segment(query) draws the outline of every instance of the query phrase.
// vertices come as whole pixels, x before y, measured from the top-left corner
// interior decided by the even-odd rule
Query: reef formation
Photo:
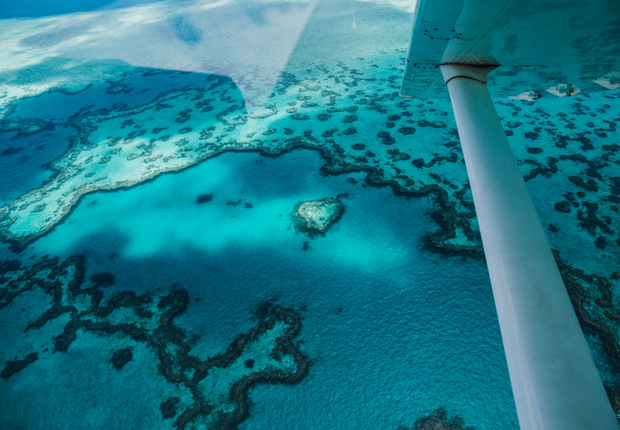
[[[383,76],[373,67],[365,74],[340,63],[319,79],[303,80],[285,72],[265,107],[260,112],[248,113],[244,95],[254,83],[241,80],[234,83],[227,77],[215,75],[197,76],[193,86],[162,91],[147,103],[133,106],[119,103],[105,108],[85,107],[68,118],[67,123],[76,130],[68,152],[52,163],[53,177],[41,187],[30,191],[0,209],[0,238],[21,249],[60,223],[85,194],[100,191],[110,191],[137,185],[164,173],[180,171],[226,151],[258,151],[271,157],[299,148],[318,150],[328,162],[322,170],[329,174],[366,172],[369,184],[390,185],[398,192],[414,196],[435,195],[445,214],[446,232],[433,240],[439,247],[475,248],[479,241],[472,223],[474,218],[463,168],[453,169],[451,165],[462,161],[455,130],[449,127],[447,113],[426,105],[412,106],[398,98],[398,93],[386,90],[398,83],[399,75]],[[126,72],[113,82],[129,81],[147,84],[156,71],[138,69]],[[376,88],[369,92],[360,90],[358,84],[369,79],[376,82]],[[435,148],[420,143],[426,140],[440,141]],[[180,73],[167,71],[172,83]],[[14,109],[7,109],[6,117],[12,118]],[[13,117],[12,122],[31,120]],[[11,102],[16,106],[25,98]],[[429,113],[438,121],[430,121]]]
[[[60,263],[57,259],[46,259],[30,267],[24,267],[17,261],[0,262],[0,312],[11,306],[17,297],[27,292],[41,292],[49,297],[50,306],[27,325],[25,334],[53,326],[59,331],[50,338],[40,340],[36,351],[22,352],[22,357],[8,357],[5,348],[0,352],[1,378],[12,378],[20,372],[27,372],[30,364],[53,353],[66,351],[82,332],[93,332],[101,336],[121,336],[137,344],[143,344],[152,350],[157,358],[158,372],[171,384],[183,387],[190,394],[185,398],[170,397],[161,404],[162,419],[172,419],[176,429],[234,429],[249,416],[248,390],[256,384],[299,383],[308,373],[308,362],[292,341],[301,330],[301,319],[296,311],[276,305],[269,305],[263,312],[257,326],[236,337],[225,352],[203,360],[193,355],[188,334],[175,324],[175,319],[185,311],[189,302],[188,292],[178,287],[159,293],[136,294],[129,291],[117,293],[103,303],[103,294],[97,284],[84,287],[84,259],[76,255]],[[116,350],[109,364],[119,371],[133,359],[132,347]],[[34,346],[27,342],[21,350]]]
[[[292,214],[294,225],[297,231],[307,233],[311,236],[318,234],[323,234],[336,222],[340,219],[344,211],[344,206],[340,200],[331,198],[324,198],[324,199],[299,203]]]
[[[449,417],[445,408],[439,408],[427,416],[419,418],[415,423],[412,430],[475,430],[474,427],[466,427],[463,419],[459,416]],[[399,430],[409,430],[405,427],[399,427]]]
[[[367,184],[392,187],[397,194],[409,197],[430,195],[438,205],[433,217],[442,228],[428,238],[428,245],[446,253],[479,253],[481,248],[472,200],[457,132],[448,104],[442,101],[404,101],[389,89],[396,87],[401,77],[379,69],[377,63],[363,71],[339,63],[335,65],[309,65],[317,77],[305,80],[285,71],[264,109],[258,113],[248,113],[243,94],[252,90],[253,79],[233,81],[223,75],[195,76],[194,85],[162,91],[146,103],[132,106],[120,103],[104,108],[85,107],[68,118],[68,124],[76,130],[69,151],[51,164],[55,175],[41,187],[27,193],[0,209],[0,237],[19,249],[49,231],[66,216],[85,194],[97,191],[110,191],[139,184],[164,173],[180,171],[226,151],[258,151],[271,157],[300,147],[318,150],[327,161],[322,171],[330,175],[365,171]],[[618,165],[618,146],[611,138],[616,132],[616,121],[605,119],[616,112],[604,101],[617,99],[618,93],[600,96],[600,106],[586,106],[580,96],[567,107],[568,112],[553,112],[545,100],[535,107],[533,102],[498,102],[498,109],[525,176],[536,200],[540,194],[538,207],[551,235],[564,243],[568,232],[561,225],[578,225],[579,240],[595,251],[620,249],[617,220],[619,188],[613,168]],[[153,76],[160,78],[163,71],[135,69],[123,72],[117,79],[106,79],[119,85],[124,81],[146,85]],[[41,122],[35,118],[14,118],[18,105],[28,97],[11,101],[2,121],[12,124]],[[171,83],[183,73],[166,71]],[[386,58],[402,55],[400,50],[385,54]],[[42,128],[28,128],[28,133],[42,132]]]
[[[75,130],[68,151],[49,165],[56,174],[40,187],[27,192],[0,209],[0,238],[20,250],[61,222],[86,193],[109,191],[137,185],[164,173],[180,171],[226,151],[257,151],[266,156],[276,156],[301,147],[318,151],[324,159],[323,174],[351,174],[364,179],[360,186],[390,186],[398,197],[430,197],[437,207],[430,215],[439,227],[425,238],[425,249],[447,255],[483,256],[473,203],[457,131],[448,101],[400,100],[398,93],[402,72],[393,59],[404,61],[404,47],[375,53],[364,61],[301,64],[282,73],[278,83],[260,113],[247,111],[251,100],[244,95],[256,93],[258,70],[233,81],[225,76],[195,74],[149,69],[109,67],[93,68],[94,80],[106,82],[103,88],[83,82],[67,88],[60,86],[36,95],[42,103],[54,93],[69,98],[90,91],[93,101],[100,93],[112,98],[153,89],[153,98],[132,105],[119,103],[104,107],[82,106],[65,120]],[[595,358],[615,407],[620,413],[620,377],[617,364],[620,354],[617,331],[618,301],[600,288],[613,292],[620,280],[617,262],[620,257],[620,149],[617,126],[620,116],[618,91],[553,100],[495,102],[552,247],[562,253],[561,269],[581,323],[595,351]],[[0,132],[11,139],[37,135],[53,128],[55,123],[39,118],[19,117],[20,107],[30,95],[3,100]],[[4,160],[19,154],[8,148]]]

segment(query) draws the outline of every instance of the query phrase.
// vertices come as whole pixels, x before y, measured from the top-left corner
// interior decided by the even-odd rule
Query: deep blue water
[[[23,1],[3,1],[0,5],[0,19],[21,18],[34,18],[75,13],[78,12],[89,12],[108,7],[124,7],[143,3],[152,2],[147,0],[130,0],[126,1],[120,0],[93,0],[67,1],[27,0],[27,2]]]

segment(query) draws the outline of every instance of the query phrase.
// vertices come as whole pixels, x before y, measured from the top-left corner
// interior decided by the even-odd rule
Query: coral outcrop
[[[336,222],[340,219],[344,211],[344,206],[340,200],[332,198],[326,198],[319,200],[303,202],[297,205],[292,215],[295,228],[301,232],[307,233],[311,236],[318,234],[323,234]]]

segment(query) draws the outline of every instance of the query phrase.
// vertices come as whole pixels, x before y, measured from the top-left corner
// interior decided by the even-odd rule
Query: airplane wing
[[[620,45],[617,40],[620,33],[620,0],[418,0],[400,95],[404,97],[429,98],[449,98],[439,66],[443,64],[490,65],[502,66],[488,75],[487,87],[492,98],[507,97],[530,100],[542,97],[564,96],[620,88]]]
[[[552,252],[500,120],[494,107],[492,97],[510,97],[529,101],[544,97],[561,97],[620,87],[620,0],[419,0],[401,90],[404,97],[437,98],[450,96],[467,169],[495,300],[521,430],[620,430],[618,422],[592,358]]]

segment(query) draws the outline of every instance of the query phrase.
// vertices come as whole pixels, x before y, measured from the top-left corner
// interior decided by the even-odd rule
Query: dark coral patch
[[[420,120],[416,123],[421,127],[425,127],[440,128],[444,128],[446,127],[446,123],[440,122],[436,122],[436,123],[425,120]]]
[[[22,147],[8,147],[10,148],[6,148],[0,155],[0,156],[5,157],[21,153],[25,149]]]
[[[413,127],[400,127],[398,131],[404,135],[411,135],[415,133],[415,128]]]
[[[213,199],[213,195],[211,194],[202,194],[197,197],[196,203],[199,204],[203,204],[209,202],[211,202]]]
[[[259,319],[263,319],[267,317],[274,307],[275,305],[276,300],[274,297],[273,299],[264,301],[259,303],[256,307],[254,311],[252,312],[255,317]]]
[[[116,370],[120,370],[128,363],[133,359],[133,349],[130,347],[126,348],[120,349],[114,352],[112,357],[110,361]]]
[[[607,245],[607,241],[605,237],[601,236],[599,236],[594,242],[596,247],[600,249],[605,249]]]
[[[587,273],[562,262],[558,253],[554,254],[563,279],[584,334],[595,337],[600,342],[602,351],[606,358],[607,365],[611,372],[611,379],[604,382],[605,388],[615,411],[620,410],[620,344],[617,340],[616,335],[620,321],[613,303],[612,284],[607,278]]]
[[[213,136],[212,135],[211,130],[207,129],[201,131],[199,138],[201,140],[206,140]]]
[[[554,205],[555,209],[559,212],[570,213],[571,211],[571,206],[569,202],[565,201],[561,202],[559,202]]]
[[[599,189],[597,184],[594,180],[590,180],[584,181],[582,177],[576,176],[570,176],[568,179],[573,183],[579,187],[595,192]]]
[[[378,137],[382,139],[381,143],[385,145],[391,145],[395,143],[395,139],[392,137],[388,131],[382,131],[377,134]]]
[[[103,273],[98,273],[91,276],[90,279],[95,285],[97,287],[101,287],[103,288],[111,286],[115,284],[115,279],[112,273],[108,272],[101,272]]]
[[[127,94],[131,92],[132,88],[125,84],[118,82],[113,82],[109,81],[107,82],[111,85],[107,88],[107,93],[112,94],[118,94],[122,92]]]
[[[177,405],[180,400],[178,397],[172,397],[161,403],[160,408],[161,413],[163,419],[167,419],[171,418],[175,416],[177,412]]]
[[[305,114],[298,113],[294,113],[296,114],[291,115],[292,118],[299,121],[308,120],[309,118],[309,116]]]
[[[417,419],[412,430],[474,430],[474,427],[466,427],[463,419],[457,415],[450,418],[445,408],[443,407],[436,410],[429,415],[428,416]],[[404,426],[398,430],[407,430]]]
[[[8,361],[0,374],[4,378],[8,378],[14,374],[24,369],[28,365],[32,363],[38,359],[38,354],[35,352],[27,355],[24,359]]]

